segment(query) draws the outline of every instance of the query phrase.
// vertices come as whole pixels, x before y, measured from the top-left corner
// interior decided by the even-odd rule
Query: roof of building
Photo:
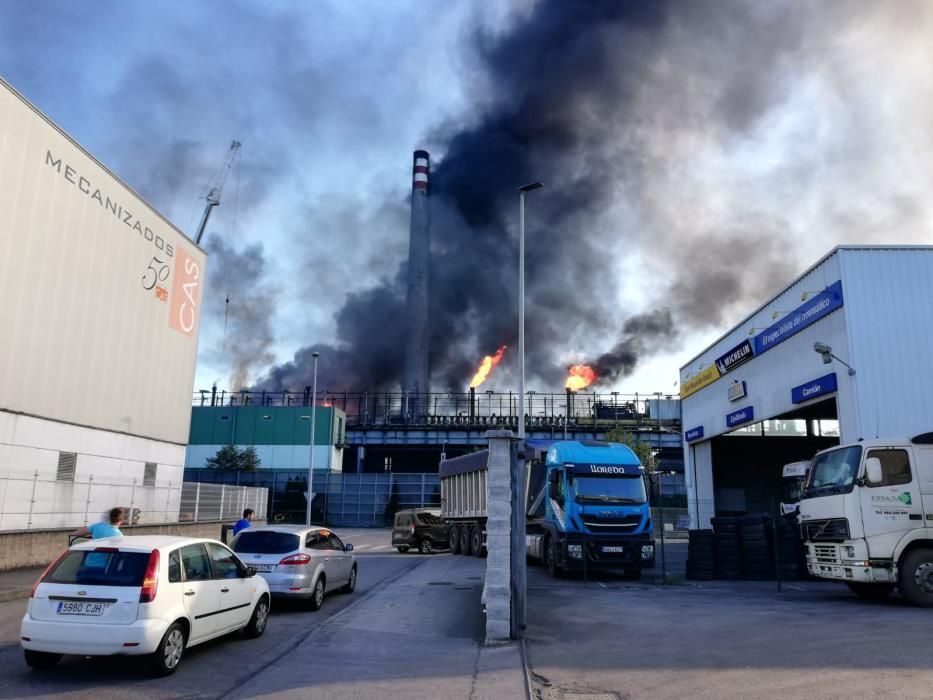
[[[547,454],[547,464],[577,463],[634,466],[640,466],[640,460],[628,446],[618,443],[590,441],[560,441],[553,444]]]
[[[722,341],[737,328],[748,323],[759,313],[781,296],[786,293],[795,285],[834,255],[843,250],[933,250],[933,245],[908,244],[902,245],[859,245],[847,244],[836,246],[799,274],[779,291],[732,326],[680,367],[681,371],[685,370]]]

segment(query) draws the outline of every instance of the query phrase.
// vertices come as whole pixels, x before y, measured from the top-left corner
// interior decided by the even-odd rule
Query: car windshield
[[[75,550],[67,553],[44,579],[47,583],[133,587],[142,585],[150,554],[138,552]]]
[[[235,552],[242,553],[273,554],[280,554],[290,552],[299,548],[299,538],[297,534],[281,532],[256,530],[242,532],[235,541],[233,548]]]
[[[646,502],[646,494],[643,479],[639,476],[627,476],[625,477],[578,477],[573,480],[573,488],[577,503],[597,502],[602,503],[633,503],[638,504]]]
[[[834,494],[848,493],[852,490],[859,468],[862,450],[859,445],[830,451],[819,455],[814,459],[802,498],[811,498]]]

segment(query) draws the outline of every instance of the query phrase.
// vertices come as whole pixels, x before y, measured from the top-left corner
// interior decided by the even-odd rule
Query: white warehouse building
[[[96,521],[113,506],[131,507],[141,523],[159,523],[178,519],[194,377],[205,258],[202,250],[6,83],[0,79],[0,426],[0,530],[70,527]]]
[[[917,246],[839,246],[680,369],[686,479],[692,526],[708,527],[711,516],[775,511],[782,498],[782,465],[811,458],[815,452],[838,444],[878,437],[905,438],[933,430],[933,247]]]

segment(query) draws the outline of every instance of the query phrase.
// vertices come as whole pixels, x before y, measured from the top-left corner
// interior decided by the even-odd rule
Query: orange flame
[[[476,388],[486,381],[491,370],[499,364],[503,357],[507,346],[503,345],[498,349],[494,355],[489,356],[485,356],[481,362],[479,367],[470,384],[470,388]]]
[[[566,381],[565,388],[575,391],[582,390],[594,382],[597,378],[595,371],[588,365],[572,365],[568,370],[569,375]]]

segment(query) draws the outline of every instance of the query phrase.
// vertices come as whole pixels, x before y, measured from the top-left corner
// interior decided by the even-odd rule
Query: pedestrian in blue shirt
[[[243,517],[233,525],[233,534],[236,535],[241,531],[250,527],[252,518],[254,513],[253,509],[248,508],[243,511]]]
[[[108,522],[98,522],[88,527],[86,526],[78,529],[73,532],[71,536],[95,539],[99,539],[109,537],[123,537],[122,533],[119,528],[123,523],[125,518],[125,508],[115,507],[109,513]]]

